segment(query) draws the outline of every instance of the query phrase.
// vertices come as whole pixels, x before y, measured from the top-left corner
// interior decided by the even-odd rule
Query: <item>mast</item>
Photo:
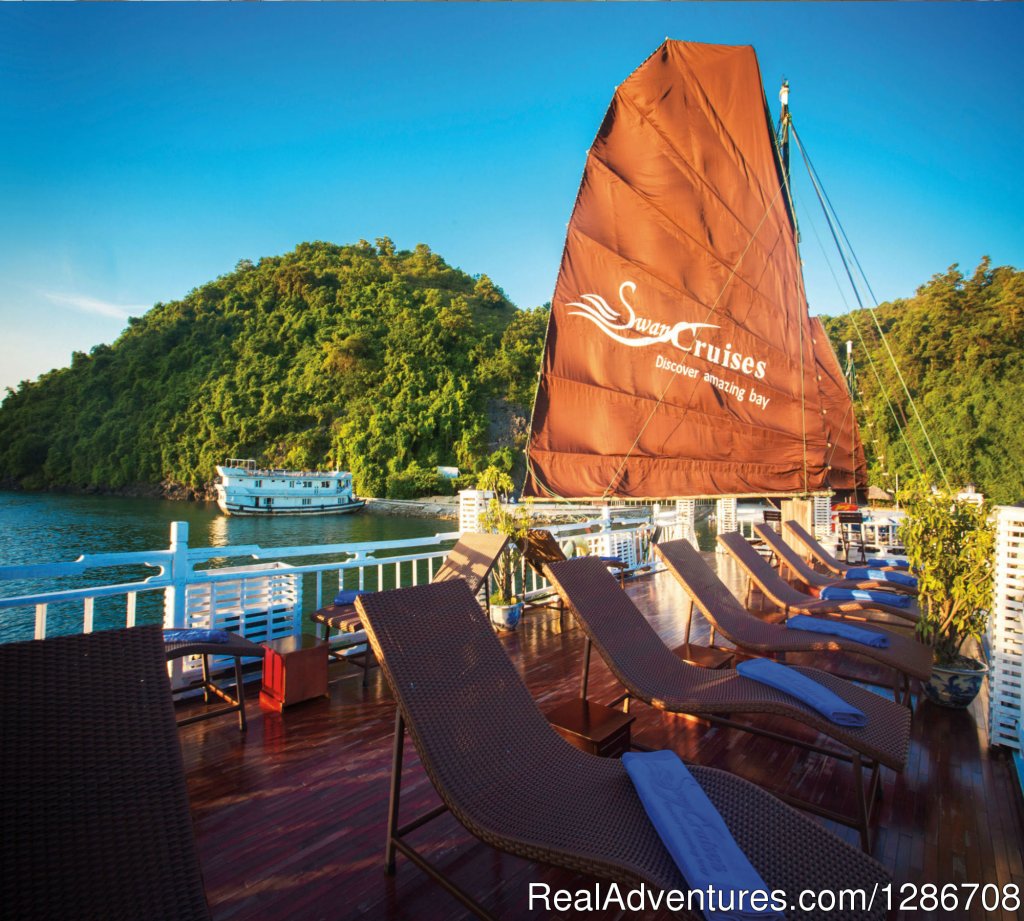
[[[778,132],[777,132],[781,154],[784,178],[788,187],[790,181],[790,167],[789,140],[791,121],[788,104],[789,94],[789,87],[788,80],[783,79],[779,94],[781,108]]]

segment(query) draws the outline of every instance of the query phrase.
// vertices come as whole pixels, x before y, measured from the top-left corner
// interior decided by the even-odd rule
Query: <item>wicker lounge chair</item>
[[[783,658],[786,652],[813,652],[854,654],[877,662],[892,670],[894,696],[897,702],[909,705],[911,701],[911,679],[927,680],[931,673],[932,653],[930,648],[912,638],[875,628],[865,628],[886,635],[888,648],[876,648],[840,637],[768,623],[749,613],[688,541],[678,540],[657,545],[655,549],[669,571],[684,588],[714,628],[741,649],[760,655],[778,655]],[[828,659],[824,658],[822,666],[828,672]]]
[[[894,626],[898,624],[892,617],[913,624],[920,618],[916,607],[903,608],[878,602],[828,600],[809,596],[790,585],[771,567],[738,531],[719,535],[717,540],[746,572],[749,578],[746,606],[750,607],[752,588],[756,585],[762,594],[786,613],[802,613],[820,615],[838,615],[849,619],[872,620]],[[872,617],[873,613],[886,615],[882,618]]]
[[[215,697],[225,701],[227,705],[178,719],[177,725],[181,726],[227,714],[238,712],[239,730],[245,733],[247,726],[246,720],[244,687],[241,659],[247,657],[263,659],[266,648],[235,633],[230,633],[228,642],[222,643],[195,641],[174,641],[172,632],[164,634],[164,646],[167,661],[187,656],[198,655],[202,657],[202,677],[200,685],[204,693],[204,699],[208,704]],[[234,696],[214,683],[210,675],[209,660],[212,655],[234,658],[235,686]]]
[[[504,535],[485,533],[464,533],[448,554],[431,581],[435,583],[461,578],[466,581],[475,596],[484,585],[509,539]],[[315,611],[311,618],[329,642],[332,629],[342,633],[347,641],[339,648],[328,648],[332,657],[358,665],[363,669],[363,686],[367,685],[369,668],[375,664],[357,609],[353,603],[339,604],[333,603]]]
[[[817,572],[808,565],[796,550],[786,543],[782,536],[766,525],[754,525],[754,531],[757,536],[772,548],[783,567],[789,570],[793,577],[814,592],[831,587],[853,589],[866,589],[913,595],[917,595],[917,587],[871,579],[839,579]]]
[[[855,729],[836,725],[791,696],[752,681],[731,670],[713,671],[686,664],[672,653],[624,591],[597,561],[585,558],[550,564],[546,571],[587,634],[581,696],[586,697],[591,646],[595,646],[630,698],[634,697],[667,712],[692,714],[720,724],[793,743],[852,763],[858,813],[853,817],[780,793],[790,803],[859,829],[864,850],[870,850],[870,807],[880,790],[878,773],[881,764],[900,772],[905,764],[909,744],[910,710],[845,680],[816,669],[800,667],[796,669],[862,711],[869,718],[866,727]],[[804,724],[830,737],[838,746],[810,745],[757,725],[757,718],[777,715]],[[731,716],[754,717],[752,722],[734,720]],[[866,785],[863,778],[865,767],[871,772]]]
[[[396,851],[400,851],[480,918],[492,917],[481,904],[445,877],[405,839],[408,833],[448,810],[471,833],[487,844],[514,855],[631,886],[644,883],[656,889],[686,889],[686,884],[650,823],[620,761],[581,752],[557,735],[540,711],[466,585],[446,582],[363,596],[356,602],[397,704],[394,757],[385,864],[388,873],[395,872]],[[802,888],[862,887],[868,891],[889,879],[885,870],[868,857],[750,783],[718,770],[693,766],[692,772],[722,815],[736,840],[768,886],[795,894]],[[399,813],[405,729],[443,804],[423,815],[400,824]],[[880,907],[873,914],[843,913],[800,916],[810,918],[884,918]],[[593,559],[612,584],[614,579]]]
[[[846,573],[851,567],[848,562],[840,561],[815,539],[798,521],[785,521],[784,526],[787,532],[804,546],[809,556],[819,562],[835,575],[841,578],[846,578]],[[882,571],[904,571],[901,567],[871,564],[870,568]]]
[[[530,529],[524,537],[516,542],[528,565],[540,576],[544,576],[544,566],[549,563],[563,561],[567,559],[559,543],[549,531],[542,529]],[[622,585],[629,565],[616,557],[597,557],[603,564],[617,575]]]
[[[193,829],[160,628],[156,625],[0,645],[0,737],[4,742],[0,764],[0,870],[3,913],[8,918],[66,919],[209,919]]]

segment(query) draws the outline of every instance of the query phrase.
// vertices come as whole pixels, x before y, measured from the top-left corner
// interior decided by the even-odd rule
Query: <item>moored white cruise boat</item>
[[[227,515],[284,515],[341,514],[359,511],[366,503],[353,494],[351,473],[343,471],[316,472],[258,468],[254,459],[229,459],[225,464],[216,466],[220,479],[216,486],[218,506]]]

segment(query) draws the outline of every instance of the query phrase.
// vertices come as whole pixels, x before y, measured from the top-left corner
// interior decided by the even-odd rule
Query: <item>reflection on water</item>
[[[200,547],[256,544],[265,548],[402,539],[456,530],[457,523],[440,519],[419,519],[358,513],[353,515],[269,518],[224,517],[215,504],[96,496],[78,496],[0,491],[0,565],[69,562],[84,554],[168,549],[172,521],[188,522],[190,547]],[[96,569],[86,576],[0,582],[1,597],[146,579],[156,571],[143,566]],[[29,639],[33,636],[34,611],[30,608],[0,610],[0,640]],[[48,607],[48,635],[79,631],[82,623],[82,603],[76,602]],[[96,628],[125,624],[125,599],[96,600]],[[152,622],[162,620],[162,591],[138,595],[138,622]]]

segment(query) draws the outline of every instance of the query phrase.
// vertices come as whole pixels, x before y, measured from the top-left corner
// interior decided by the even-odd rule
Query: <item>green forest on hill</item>
[[[0,480],[30,488],[117,489],[156,484],[200,490],[215,479],[214,466],[229,457],[253,457],[265,464],[295,469],[348,469],[360,494],[398,497],[427,494],[445,487],[434,469],[442,464],[476,471],[493,459],[507,469],[514,458],[509,429],[522,433],[530,410],[548,310],[518,311],[486,275],[470,277],[421,244],[412,251],[397,251],[388,238],[345,246],[308,242],[284,256],[240,262],[234,271],[190,292],[183,300],[156,305],[141,318],[133,318],[117,342],[74,355],[69,368],[54,370],[8,394],[0,409]]]
[[[895,367],[869,312],[861,309],[842,316],[822,319],[839,354],[845,354],[845,340],[853,340],[857,370],[858,414],[870,468],[870,482],[889,488],[921,474],[940,485],[943,475],[955,489],[970,483],[999,505],[1024,500],[1024,322],[1024,273],[1009,267],[993,268],[986,257],[969,278],[955,265],[921,286],[913,297],[881,304],[874,313],[895,361]]]
[[[295,469],[349,469],[360,494],[408,498],[452,487],[435,475],[437,465],[454,465],[471,474],[493,462],[506,471],[519,464],[545,333],[548,309],[517,310],[485,274],[475,278],[451,266],[424,245],[400,252],[384,237],[371,244],[304,243],[287,255],[238,264],[234,271],[132,321],[116,342],[74,355],[70,366],[21,385],[0,404],[0,483],[22,487],[125,490],[162,485],[171,494],[183,487],[200,492],[215,478],[214,466],[228,457],[252,457],[265,464]],[[969,278],[954,266],[923,284],[914,297],[883,304],[874,312],[932,442],[930,448],[868,311],[822,318],[839,353],[846,339],[855,342],[859,415],[873,483],[891,488],[922,470],[939,482],[932,447],[953,487],[971,483],[999,504],[1024,499],[1024,361],[1024,273],[984,261]]]

